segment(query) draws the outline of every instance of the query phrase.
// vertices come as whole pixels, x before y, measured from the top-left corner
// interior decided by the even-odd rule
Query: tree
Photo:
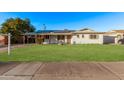
[[[13,43],[19,43],[19,41],[21,34],[23,34],[27,32],[34,32],[35,31],[35,27],[31,24],[30,19],[25,18],[27,19],[15,18],[10,18],[6,20],[1,26],[1,30],[0,31],[5,34],[10,33],[11,33],[12,37],[13,38],[11,38]]]

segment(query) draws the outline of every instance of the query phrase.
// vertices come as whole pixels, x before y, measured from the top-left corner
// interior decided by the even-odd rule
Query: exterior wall
[[[49,39],[51,40],[49,40],[50,44],[57,44],[58,43],[57,36],[50,36],[50,38]]]
[[[123,34],[113,33],[115,34],[110,33],[112,34],[103,34],[105,35],[101,34],[73,34],[70,39],[71,39],[70,42],[71,40],[71,44],[109,44],[113,43],[118,44],[118,40],[122,39],[124,37]],[[58,36],[50,36],[50,38],[48,39],[44,39],[44,44],[50,44],[48,43],[53,44],[58,44],[59,42],[58,38],[56,37]],[[90,39],[90,35],[98,35],[98,38],[96,39]],[[67,36],[65,36],[63,41],[65,42],[63,43],[68,43],[68,39]],[[76,36],[79,35],[79,37]],[[81,36],[84,35],[84,37]]]
[[[68,43],[67,36],[65,34],[64,39],[62,39],[58,40],[58,36],[49,36],[49,39],[44,39],[43,45],[44,44],[58,44],[59,42],[59,41],[63,40],[64,43]]]
[[[44,44],[49,44],[49,42],[50,44],[49,39],[44,39],[43,45]]]
[[[6,45],[5,44],[5,36],[0,35],[0,46]]]
[[[103,44],[103,34],[93,34],[94,35],[98,35],[98,39],[90,39],[90,35],[92,34],[74,34],[76,35],[73,35],[71,40],[71,44]],[[79,38],[76,36],[79,35]],[[82,36],[82,35],[84,35],[83,39]]]

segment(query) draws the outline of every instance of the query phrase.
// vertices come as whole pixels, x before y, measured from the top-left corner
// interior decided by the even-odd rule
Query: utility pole
[[[43,25],[43,31],[47,30],[46,29],[46,25],[44,23]]]
[[[11,35],[12,34],[8,33],[8,55],[10,55],[11,49]]]

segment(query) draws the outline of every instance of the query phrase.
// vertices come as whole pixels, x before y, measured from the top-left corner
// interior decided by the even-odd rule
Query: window
[[[90,39],[98,39],[100,37],[97,35],[90,35]]]
[[[77,38],[79,38],[79,35],[77,35]]]
[[[46,34],[45,39],[49,39],[49,35],[47,35]]]
[[[64,35],[60,35],[56,38],[58,38],[58,40],[62,40],[66,37]]]
[[[82,38],[84,38],[84,35],[82,33]]]

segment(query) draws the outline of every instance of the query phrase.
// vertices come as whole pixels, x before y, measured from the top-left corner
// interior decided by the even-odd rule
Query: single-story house
[[[112,30],[108,32],[107,31],[105,35],[108,37],[106,41],[110,43],[112,42],[116,44],[124,44],[124,30]]]
[[[51,30],[47,31],[49,30],[42,32],[44,31],[40,32],[30,33],[26,33],[23,35],[23,39],[24,43],[37,43],[38,41],[38,39],[42,39],[43,44],[58,44],[64,42],[62,43],[69,44],[103,44],[104,42],[103,38],[104,34],[104,32],[96,32],[90,29],[89,29],[85,28],[87,29],[75,30]]]

